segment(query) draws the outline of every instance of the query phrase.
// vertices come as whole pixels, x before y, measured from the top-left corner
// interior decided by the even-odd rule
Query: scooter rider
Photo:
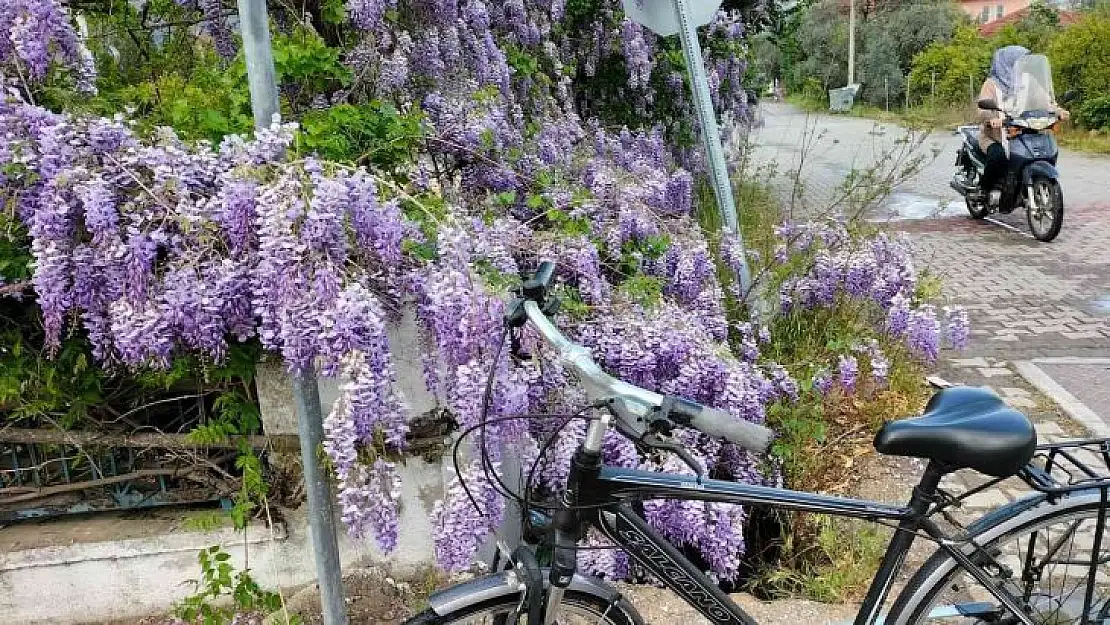
[[[979,186],[988,196],[989,205],[993,208],[998,207],[1001,196],[1001,189],[996,188],[1006,171],[1007,158],[1005,150],[1001,142],[1004,117],[1003,112],[979,109],[979,118],[982,124],[978,145],[986,157],[983,174]],[[990,74],[983,84],[978,99],[990,99],[1001,105],[1012,98],[1016,80],[1015,64],[1030,51],[1022,46],[1012,45],[995,50],[992,60]],[[1056,114],[1061,119],[1069,119],[1071,113],[1053,103]]]

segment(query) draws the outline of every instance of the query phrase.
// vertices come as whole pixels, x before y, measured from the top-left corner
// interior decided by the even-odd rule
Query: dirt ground
[[[419,577],[406,581],[399,581],[379,570],[369,569],[345,576],[345,594],[349,619],[352,625],[395,625],[414,615],[423,608],[424,599],[431,589],[426,577]],[[301,615],[306,625],[320,625],[322,621],[319,611],[319,597],[314,587],[309,587],[289,598],[287,605],[290,612]]]

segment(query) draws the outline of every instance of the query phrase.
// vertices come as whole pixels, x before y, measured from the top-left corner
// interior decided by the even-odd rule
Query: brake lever
[[[672,440],[665,439],[657,433],[652,432],[644,435],[639,441],[652,449],[657,449],[671,452],[678,456],[686,465],[692,469],[700,480],[706,478],[706,471],[702,465],[690,454],[684,446]]]
[[[678,456],[683,462],[695,472],[699,480],[706,478],[707,472],[703,466],[689,454],[685,447],[668,437],[675,424],[665,417],[659,416],[658,410],[646,418],[636,414],[621,398],[610,398],[599,402],[599,407],[604,406],[614,415],[616,429],[623,435],[636,443],[652,449],[671,452]]]

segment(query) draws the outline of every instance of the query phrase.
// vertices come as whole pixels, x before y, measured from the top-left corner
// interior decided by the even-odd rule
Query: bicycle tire
[[[1098,493],[1085,493],[1063,498],[1052,504],[1040,496],[1017,502],[988,515],[969,528],[974,541],[989,553],[1001,553],[1000,545],[1014,539],[1068,520],[1097,518],[1101,500]],[[895,601],[883,623],[887,625],[917,625],[935,620],[928,618],[940,592],[954,588],[953,579],[963,570],[948,554],[939,549],[918,570]],[[1106,535],[1102,546],[1110,549],[1110,534]],[[974,615],[963,619],[968,623],[980,622]],[[969,545],[964,552],[969,554],[973,551]],[[1020,580],[1021,570],[1013,573]]]
[[[563,597],[562,606],[585,611],[590,621],[582,621],[601,625],[644,625],[643,621],[636,610],[623,598],[611,602],[592,594],[568,590]],[[457,611],[441,615],[429,609],[409,619],[404,625],[450,625],[468,623],[467,619],[473,619],[478,616],[487,615],[491,616],[490,620],[479,622],[500,625],[505,623],[504,615],[518,608],[519,596],[514,595],[495,598],[489,601],[464,607]],[[496,616],[502,614],[501,619]]]

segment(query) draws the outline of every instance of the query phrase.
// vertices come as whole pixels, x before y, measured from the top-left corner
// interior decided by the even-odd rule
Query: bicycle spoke
[[[1100,621],[1110,613],[1110,572],[1104,567],[1110,561],[1106,541],[1102,539],[1099,551],[1095,551],[1097,527],[1096,516],[1093,512],[1081,517],[1063,518],[1011,537],[1008,541],[985,546],[998,566],[987,560],[981,564],[996,580],[1000,588],[1012,586],[1018,604],[1023,605],[1029,618],[1039,625],[1066,625]],[[1008,623],[1017,622],[991,593],[963,571],[956,571],[917,623],[968,625],[990,622]]]

